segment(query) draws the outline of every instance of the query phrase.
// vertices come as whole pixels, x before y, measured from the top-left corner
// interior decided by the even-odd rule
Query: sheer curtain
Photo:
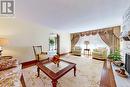
[[[88,47],[91,51],[96,48],[101,47],[106,47],[108,51],[107,55],[108,54],[110,53],[110,49],[108,45],[107,47],[107,44],[100,38],[99,34],[95,34],[97,35],[92,35],[86,36],[86,35],[81,37],[81,35],[79,39],[79,40],[76,45],[76,46],[80,46],[82,48],[82,52],[83,54],[83,50],[87,47],[86,46],[84,43],[85,41],[89,41],[90,42],[88,46]]]

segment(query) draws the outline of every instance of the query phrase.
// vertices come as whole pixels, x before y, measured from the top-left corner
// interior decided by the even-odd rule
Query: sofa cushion
[[[47,54],[43,53],[39,54],[38,53],[39,60],[43,60],[48,58]]]
[[[97,59],[107,58],[107,50],[104,46],[104,49],[103,47],[99,47],[99,48],[93,50],[92,55],[93,58],[99,58]]]
[[[6,78],[2,79],[1,81],[0,79],[0,87],[22,87],[21,82],[20,82],[18,74],[15,74],[15,73],[11,75]]]
[[[12,59],[14,57],[10,56],[2,56],[1,55],[0,60],[3,59]]]
[[[22,87],[20,80],[22,72],[21,71],[22,65],[17,65],[17,67],[11,68],[6,70],[0,71],[0,87]]]
[[[97,49],[93,49],[94,52],[99,52],[99,50]]]
[[[16,74],[16,72],[19,76],[19,80],[21,76],[21,73],[22,65],[18,65],[17,67],[11,68],[6,70],[0,71],[0,80],[7,78],[13,74]]]
[[[14,67],[15,67],[19,64],[18,63],[17,59],[1,59],[0,62],[0,71],[3,70],[8,69]]]

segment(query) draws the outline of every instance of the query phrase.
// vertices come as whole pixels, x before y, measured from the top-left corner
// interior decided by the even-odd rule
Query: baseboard
[[[106,61],[106,59],[97,58],[93,57],[93,59],[99,60],[102,61]]]
[[[37,61],[38,60],[33,60],[29,61],[21,63],[22,64],[22,68],[26,68],[33,65],[36,65]],[[60,56],[63,56],[69,54],[69,52],[65,53],[60,54]]]
[[[22,64],[22,68],[26,68],[32,65],[35,65],[37,62],[37,60],[33,60],[29,61],[21,63]]]
[[[66,52],[68,53],[63,53],[59,55],[62,56],[69,54],[71,52]]]

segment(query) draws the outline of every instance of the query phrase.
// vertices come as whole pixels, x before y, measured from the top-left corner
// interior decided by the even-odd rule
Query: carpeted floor
[[[74,77],[73,72],[73,70],[70,71],[58,80],[58,82],[57,87],[99,87],[101,76],[101,74],[103,66],[103,61],[95,60],[90,58],[84,57],[75,56],[69,55],[67,55],[62,57],[63,59],[77,64],[76,67],[77,67],[76,76],[77,77]],[[29,87],[52,87],[51,80],[48,76],[46,76],[41,70],[40,77],[37,77],[37,66],[33,66],[28,68],[23,69],[23,73],[25,81],[26,86]]]

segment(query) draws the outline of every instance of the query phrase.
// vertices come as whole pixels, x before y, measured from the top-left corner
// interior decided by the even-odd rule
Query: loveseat
[[[75,46],[74,48],[73,46],[71,53],[74,55],[80,56],[81,55],[81,51],[82,51],[81,47],[77,46]]]
[[[22,87],[21,80],[20,81],[22,73],[21,72],[22,69],[21,68],[22,66],[18,63],[17,59],[16,59],[10,58],[12,59],[0,59],[0,87]]]
[[[106,60],[107,56],[107,49],[105,48],[96,48],[98,49],[93,49],[92,56],[92,58],[102,60]]]

